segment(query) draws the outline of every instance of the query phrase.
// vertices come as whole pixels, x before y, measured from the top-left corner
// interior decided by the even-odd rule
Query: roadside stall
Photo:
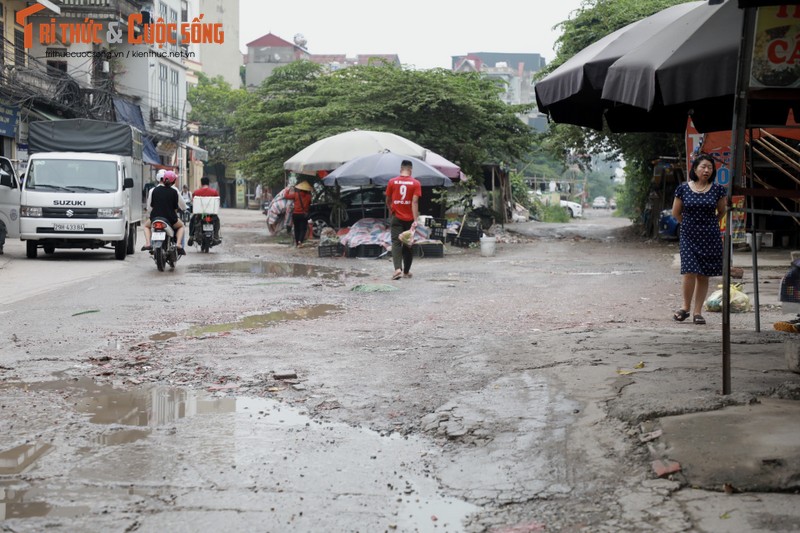
[[[432,166],[417,158],[399,155],[387,150],[357,158],[340,166],[325,177],[322,183],[328,187],[354,186],[363,187],[376,187],[383,191],[391,178],[398,175],[402,160],[410,160],[413,164],[412,175],[425,187],[452,187],[452,180]],[[384,204],[384,215],[382,219],[374,218],[365,218],[352,225],[339,241],[343,247],[342,254],[351,257],[381,257],[391,249],[391,241],[387,219],[388,215]],[[431,229],[421,224],[415,236],[418,254],[441,257],[443,253],[443,241],[431,239]],[[328,238],[320,246],[331,246]],[[328,249],[321,249],[320,254],[329,255]]]

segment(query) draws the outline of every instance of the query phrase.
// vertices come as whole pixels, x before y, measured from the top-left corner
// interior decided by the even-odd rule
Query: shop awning
[[[162,164],[145,126],[140,106],[131,102],[129,102],[121,98],[113,98],[114,106],[117,122],[125,123],[134,126],[142,132],[143,146],[143,162],[154,165]]]
[[[180,143],[184,146],[189,149],[193,151],[193,159],[205,162],[208,161],[208,152],[204,149],[189,143]]]

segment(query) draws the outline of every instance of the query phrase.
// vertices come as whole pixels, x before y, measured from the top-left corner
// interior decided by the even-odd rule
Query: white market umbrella
[[[284,162],[284,169],[303,174],[312,174],[319,170],[332,170],[353,159],[387,150],[400,155],[424,160],[427,149],[401,136],[392,133],[366,130],[353,130],[328,137],[313,143]]]

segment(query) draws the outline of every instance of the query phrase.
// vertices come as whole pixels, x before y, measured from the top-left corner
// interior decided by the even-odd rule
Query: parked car
[[[606,198],[602,196],[597,196],[594,200],[592,204],[593,209],[606,209],[607,207],[607,202]]]
[[[312,202],[309,213],[313,226],[314,236],[318,237],[323,228],[328,227],[340,228],[350,226],[362,218],[374,218],[383,219],[388,216],[385,201],[384,188],[376,187],[365,187],[363,188],[345,189],[341,191],[339,202],[335,201],[327,190],[320,193]]]
[[[570,201],[565,200],[561,200],[560,203],[561,207],[565,208],[572,218],[582,218],[582,206],[578,203]]]

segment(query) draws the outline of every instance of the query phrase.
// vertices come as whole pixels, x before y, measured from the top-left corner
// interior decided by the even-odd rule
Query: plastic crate
[[[318,257],[340,257],[344,255],[344,247],[339,242],[334,244],[330,244],[320,245],[318,248]]]
[[[444,243],[446,238],[446,227],[432,227],[430,231],[430,236],[428,237],[432,240],[438,240]]]
[[[432,228],[446,228],[447,223],[447,219],[442,219],[434,218],[430,217],[425,219],[425,226]]]
[[[422,258],[442,258],[444,255],[444,247],[443,243],[430,243],[413,244],[412,248],[414,256]]]
[[[450,241],[452,245],[459,247],[466,248],[471,246],[471,245],[479,242],[479,239],[465,238],[452,235]]]
[[[365,258],[377,258],[385,252],[383,246],[375,244],[364,244],[354,247],[347,248],[347,257],[354,258],[354,257]]]

